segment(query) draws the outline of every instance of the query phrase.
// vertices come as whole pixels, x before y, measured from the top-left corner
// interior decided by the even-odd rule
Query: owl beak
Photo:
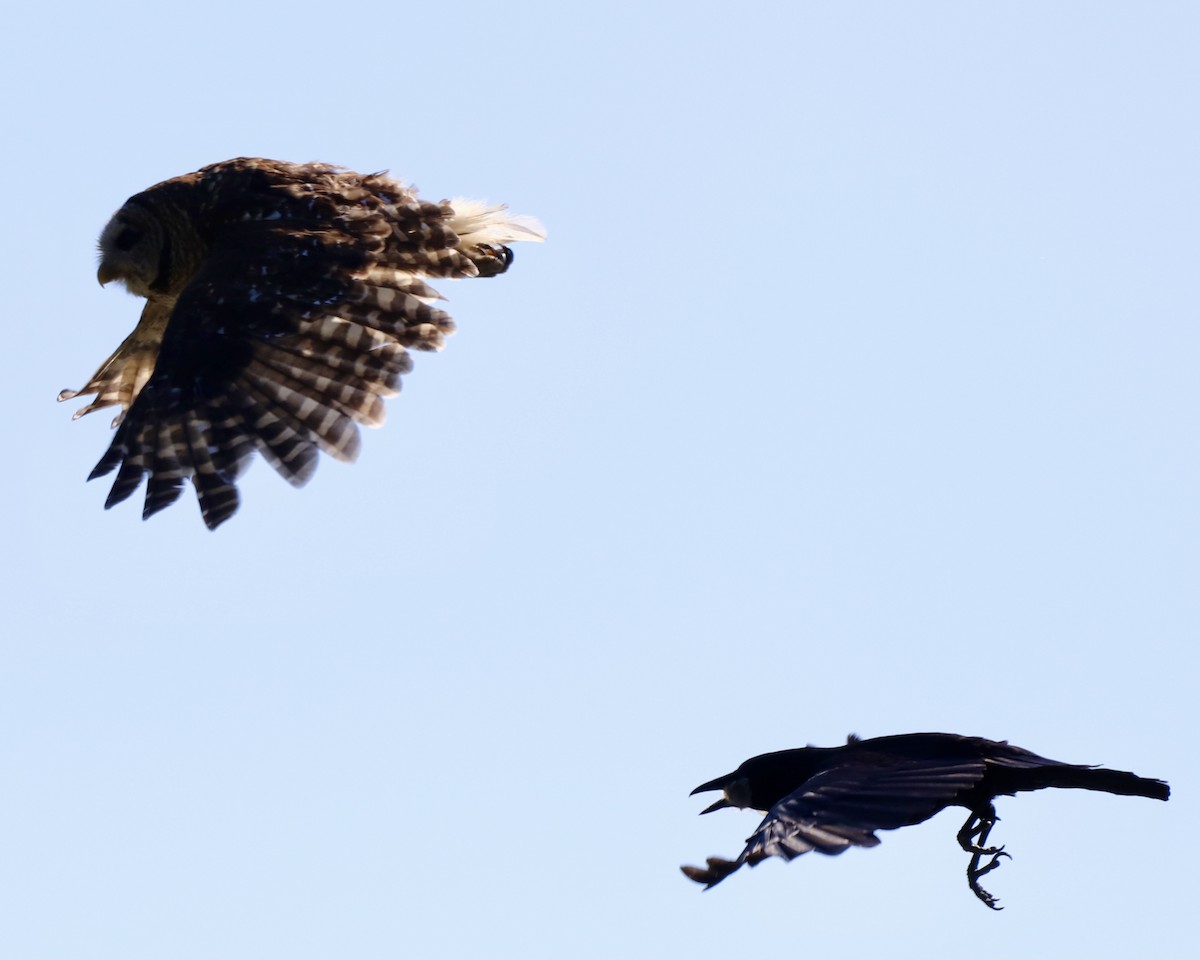
[[[102,261],[97,272],[97,278],[101,287],[118,278],[116,274],[110,266]]]

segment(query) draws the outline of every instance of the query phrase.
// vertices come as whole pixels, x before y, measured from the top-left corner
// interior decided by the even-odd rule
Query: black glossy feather
[[[973,870],[980,854],[1000,855],[1000,850],[979,847],[995,819],[992,801],[999,796],[1046,788],[1077,788],[1164,800],[1170,795],[1167,783],[1126,772],[1051,760],[1005,742],[940,733],[921,733],[861,740],[853,737],[843,746],[830,748],[807,747],[755,756],[734,771],[700,785],[693,793],[721,790],[725,795],[704,812],[727,806],[746,807],[767,812],[735,861],[710,857],[706,867],[682,867],[686,876],[711,888],[744,864],[752,866],[773,855],[789,860],[811,850],[835,856],[852,846],[872,847],[880,843],[874,832],[921,823],[949,806],[963,806],[973,813],[959,836],[964,848],[976,854]],[[979,842],[971,846],[963,839],[972,823],[984,825]],[[971,879],[972,890],[991,907],[996,902]]]

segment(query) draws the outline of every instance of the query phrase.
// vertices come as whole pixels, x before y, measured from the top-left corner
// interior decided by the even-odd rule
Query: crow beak
[[[690,795],[693,796],[700,793],[717,790],[724,790],[730,781],[733,775],[727,774],[707,782],[697,787],[691,791]]]
[[[722,797],[701,811],[701,815],[706,814],[728,807],[733,806],[726,797]]]
[[[719,790],[724,791],[729,784],[732,775],[725,775],[700,785],[690,792],[692,796],[700,793]],[[700,814],[705,814],[728,807],[733,806],[726,794],[703,810]]]

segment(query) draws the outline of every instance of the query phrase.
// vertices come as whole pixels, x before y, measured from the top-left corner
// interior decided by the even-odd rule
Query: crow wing
[[[899,758],[883,753],[863,752],[847,758],[846,762],[810,777],[799,789],[781,799],[770,809],[736,860],[709,858],[707,868],[683,867],[685,875],[711,888],[746,863],[752,866],[773,855],[789,861],[812,850],[835,856],[852,846],[873,847],[880,843],[874,831],[921,823],[952,803],[981,780],[985,772],[984,758],[962,755],[946,758]]]

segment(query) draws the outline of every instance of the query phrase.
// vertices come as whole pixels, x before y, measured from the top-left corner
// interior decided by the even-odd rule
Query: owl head
[[[97,276],[102,285],[114,280],[122,282],[132,294],[147,297],[165,290],[168,285],[171,266],[170,241],[157,216],[146,206],[131,200],[114,215],[103,230],[99,239],[100,260]]]

